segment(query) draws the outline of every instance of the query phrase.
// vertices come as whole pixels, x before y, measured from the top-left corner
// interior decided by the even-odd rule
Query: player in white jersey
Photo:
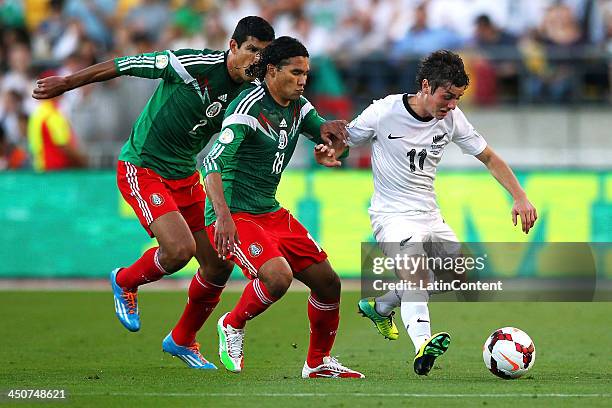
[[[423,243],[444,243],[446,253],[460,251],[457,237],[443,219],[436,201],[434,183],[437,167],[448,144],[456,143],[465,154],[471,154],[484,163],[490,172],[513,197],[512,218],[515,226],[519,217],[525,234],[532,228],[537,217],[536,210],[530,202],[509,166],[494,152],[457,107],[458,102],[470,83],[460,56],[449,51],[442,50],[433,53],[422,61],[416,78],[421,90],[417,94],[391,95],[374,102],[348,125],[350,147],[370,143],[372,148],[372,167],[374,182],[374,193],[369,210],[374,236],[387,257],[393,257],[397,254],[419,256],[424,253],[431,256]],[[363,298],[359,303],[360,312],[373,321],[381,334],[390,339],[397,339],[399,333],[393,321],[393,309],[401,305],[402,320],[415,347],[414,371],[420,375],[428,374],[436,358],[446,351],[450,343],[450,335],[444,332],[431,335],[428,305],[429,293],[425,290],[390,291],[379,298]],[[434,272],[422,269],[397,271],[399,277],[431,281]]]

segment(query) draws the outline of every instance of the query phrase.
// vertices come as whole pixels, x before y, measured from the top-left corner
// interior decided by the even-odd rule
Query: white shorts
[[[461,249],[457,236],[449,225],[445,223],[439,211],[432,212],[390,213],[369,213],[374,237],[387,257],[392,257],[399,253],[409,255],[426,254],[430,256],[442,255],[457,252]]]

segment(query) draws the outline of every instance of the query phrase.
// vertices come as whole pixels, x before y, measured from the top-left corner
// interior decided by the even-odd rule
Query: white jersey
[[[442,157],[445,147],[451,142],[457,144],[465,154],[478,155],[486,148],[485,139],[476,131],[459,108],[450,111],[444,119],[440,120],[435,119],[425,120],[419,117],[408,104],[408,95],[390,95],[383,99],[375,101],[347,126],[350,147],[370,142],[372,146],[372,169],[374,181],[374,194],[371,201],[370,213],[401,213],[413,211],[439,211],[434,190],[434,183],[437,167]]]

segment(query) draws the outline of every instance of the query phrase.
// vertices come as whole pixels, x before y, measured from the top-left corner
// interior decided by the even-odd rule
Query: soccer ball
[[[526,333],[519,329],[512,327],[504,327],[493,332],[487,339],[483,347],[483,357],[486,367],[495,375],[504,379],[510,379],[517,378],[523,375],[534,365],[536,354],[534,343]]]

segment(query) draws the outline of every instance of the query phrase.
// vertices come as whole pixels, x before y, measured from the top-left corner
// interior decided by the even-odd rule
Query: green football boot
[[[420,348],[414,359],[414,370],[417,375],[427,375],[431,370],[436,358],[440,356],[446,352],[450,344],[451,339],[449,334],[445,332],[440,332],[431,336]]]
[[[383,316],[378,313],[375,308],[375,298],[363,298],[358,303],[358,310],[361,315],[370,319],[374,324],[381,335],[390,340],[396,340],[399,336],[399,332],[393,318],[394,312],[393,312],[388,316]]]

